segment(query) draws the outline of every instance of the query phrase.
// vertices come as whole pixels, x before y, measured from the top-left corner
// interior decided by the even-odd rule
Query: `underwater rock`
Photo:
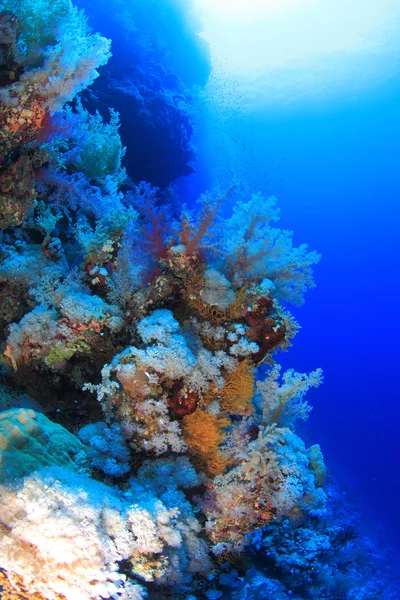
[[[21,394],[15,398],[12,402],[12,408],[30,409],[40,413],[46,413],[42,406],[38,402],[34,400],[27,394]]]
[[[308,454],[310,461],[310,466],[313,471],[315,475],[317,487],[323,487],[326,479],[327,469],[325,464],[323,458],[322,452],[319,444],[315,444],[308,449]]]
[[[20,34],[18,21],[16,16],[12,13],[8,11],[4,11],[0,13],[0,88],[9,85],[18,79],[23,70],[23,64],[16,59],[17,42]]]
[[[47,155],[45,151],[39,150],[23,150],[14,161],[0,168],[0,230],[19,225],[24,221],[35,204],[36,196],[35,184],[37,170],[47,161]]]
[[[91,111],[98,110],[104,117],[112,105],[121,115],[121,137],[127,148],[125,163],[129,176],[134,183],[145,181],[164,189],[179,177],[187,176],[194,172],[195,149],[192,143],[194,123],[191,107],[191,86],[205,84],[210,70],[207,60],[207,46],[197,32],[201,30],[201,23],[189,24],[174,0],[161,3],[147,0],[124,5],[116,12],[109,3],[101,1],[96,4],[95,11],[91,3],[81,0],[78,4],[84,7],[89,16],[89,22],[95,29],[113,40],[112,56],[103,75],[94,85],[90,93],[84,94],[84,103]],[[181,57],[190,55],[190,68],[183,67]],[[168,21],[167,13],[173,20],[173,25]],[[129,143],[134,132],[135,143]],[[197,27],[196,33],[190,30]]]

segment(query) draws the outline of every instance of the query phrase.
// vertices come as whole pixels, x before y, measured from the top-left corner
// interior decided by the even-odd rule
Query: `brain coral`
[[[83,445],[77,437],[69,432],[62,426],[51,421],[44,415],[29,409],[13,409],[0,413],[0,483],[10,479],[23,477],[42,467],[54,465],[68,467],[74,470],[85,470],[86,453]]]

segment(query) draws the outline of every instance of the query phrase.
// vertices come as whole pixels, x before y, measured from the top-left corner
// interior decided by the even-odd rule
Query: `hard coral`
[[[88,465],[85,449],[79,439],[60,425],[52,422],[44,415],[31,410],[21,409],[13,409],[0,413],[0,482],[21,478],[42,467],[52,465],[66,466],[72,470],[84,471]]]

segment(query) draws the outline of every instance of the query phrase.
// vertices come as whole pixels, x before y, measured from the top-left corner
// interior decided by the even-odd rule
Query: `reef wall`
[[[56,600],[172,598],[385,598],[379,560],[362,563],[367,541],[356,536],[354,523],[333,486],[326,487],[326,469],[319,444],[307,447],[294,428],[309,415],[306,391],[322,383],[321,369],[305,374],[281,370],[273,358],[278,351],[287,350],[299,327],[286,306],[302,304],[307,291],[314,286],[313,267],[321,257],[305,245],[294,246],[291,232],[277,227],[279,213],[276,197],[247,192],[241,183],[227,182],[225,188],[203,193],[194,210],[175,201],[170,181],[190,172],[190,99],[181,86],[200,83],[183,69],[179,76],[170,72],[162,37],[156,37],[157,6],[150,20],[141,3],[128,14],[124,11],[101,32],[119,38],[116,43],[90,30],[84,12],[68,0],[0,1],[1,53],[0,136],[0,341],[2,353],[0,379],[0,580],[2,597]],[[94,17],[105,24],[102,3]],[[130,139],[137,150],[129,155]],[[167,16],[174,5],[165,4]]]

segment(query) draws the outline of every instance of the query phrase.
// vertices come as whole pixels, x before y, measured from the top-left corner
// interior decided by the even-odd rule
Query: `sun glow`
[[[228,17],[233,14],[240,14],[240,16],[253,14],[260,11],[269,10],[280,10],[286,8],[292,8],[296,6],[313,3],[316,0],[202,0],[201,5],[205,10],[213,12],[215,14],[221,13]]]
[[[346,0],[198,0],[198,6],[203,16],[204,36],[208,41],[212,50],[215,77],[233,78],[242,85],[245,81],[247,95],[260,98],[275,96],[284,99],[302,97],[318,93],[322,90],[324,94],[336,93],[337,87],[363,85],[369,81],[375,82],[399,73],[397,64],[400,53],[400,39],[397,33],[400,25],[400,3],[396,0],[354,0],[350,3]]]

